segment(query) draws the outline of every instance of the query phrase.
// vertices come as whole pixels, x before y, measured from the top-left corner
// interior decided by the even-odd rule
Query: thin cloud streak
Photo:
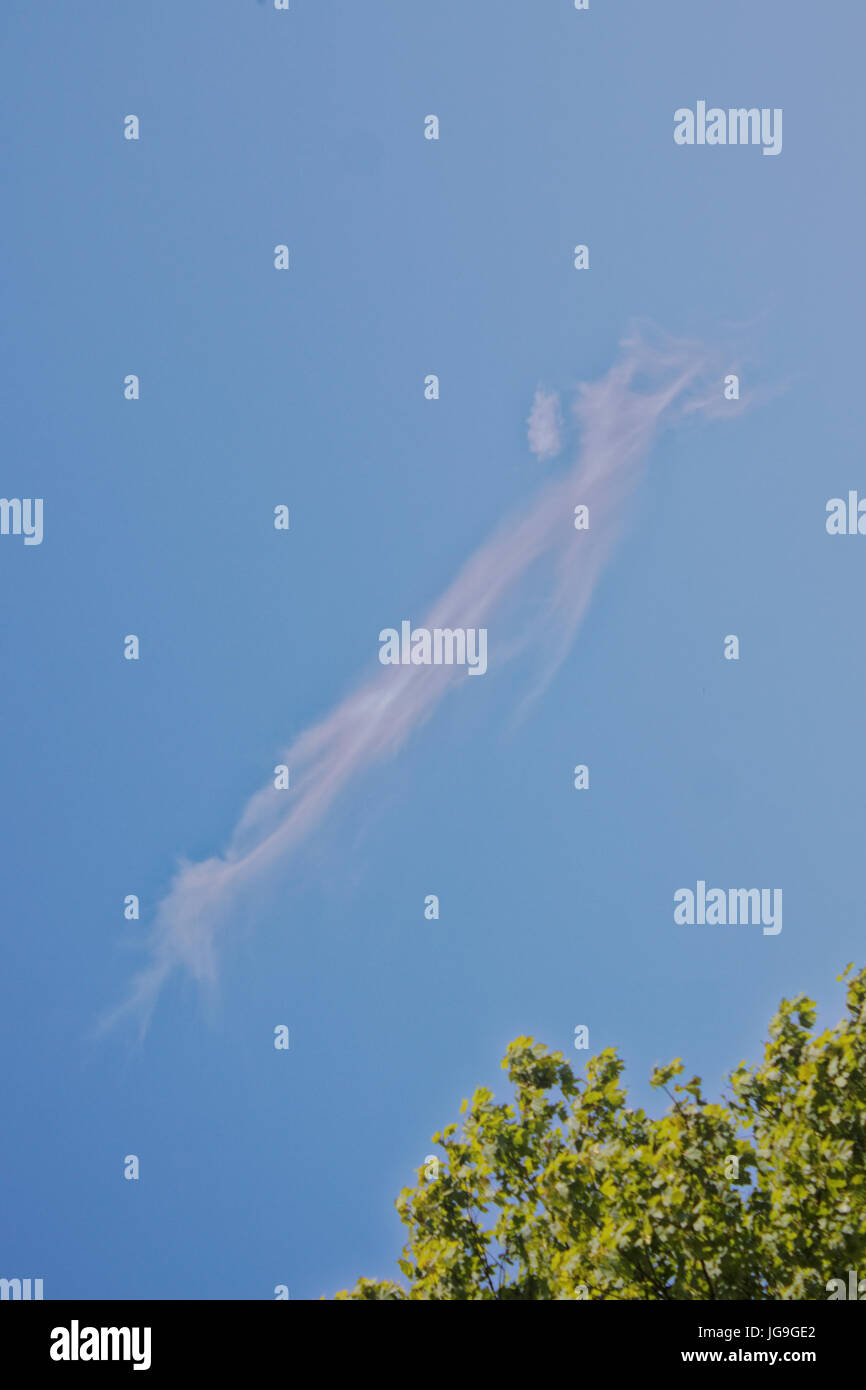
[[[573,407],[581,438],[574,468],[552,480],[523,513],[506,521],[470,558],[421,623],[426,629],[488,626],[508,598],[519,598],[521,582],[543,561],[549,566],[547,600],[532,628],[507,639],[495,633],[491,646],[492,666],[532,644],[540,648],[547,679],[567,653],[622,524],[625,506],[641,477],[643,464],[659,427],[689,413],[720,414],[721,381],[694,344],[635,335],[625,341],[621,360],[598,382],[580,385]],[[315,830],[358,773],[396,753],[430,716],[450,688],[468,679],[465,666],[384,666],[320,722],[302,733],[280,759],[291,769],[292,791],[277,792],[271,784],[253,796],[244,809],[225,854],[197,863],[181,863],[157,912],[149,943],[149,962],[133,981],[129,998],[103,1020],[103,1028],[132,1013],[145,1031],[163,984],[181,968],[210,990],[217,984],[217,944],[232,925],[240,900],[261,890]],[[578,532],[573,527],[574,507],[580,502],[590,507],[590,530]]]
[[[555,457],[561,450],[561,413],[558,394],[545,392],[540,386],[536,391],[528,422],[528,442],[530,450],[541,461]]]

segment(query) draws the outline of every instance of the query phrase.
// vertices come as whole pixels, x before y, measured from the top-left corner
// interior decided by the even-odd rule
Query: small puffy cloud
[[[555,457],[561,450],[561,429],[562,419],[558,395],[537,388],[528,422],[528,441],[530,450],[540,461]]]

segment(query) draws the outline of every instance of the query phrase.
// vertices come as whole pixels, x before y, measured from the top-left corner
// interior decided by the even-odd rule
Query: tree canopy
[[[731,1091],[717,1105],[704,1098],[700,1077],[674,1082],[684,1071],[679,1058],[655,1070],[650,1083],[670,1096],[671,1107],[660,1119],[628,1106],[621,1080],[624,1063],[612,1048],[587,1061],[585,1079],[579,1081],[562,1055],[525,1036],[513,1040],[502,1063],[513,1089],[513,1100],[498,1102],[485,1086],[461,1105],[462,1124],[451,1123],[433,1137],[443,1156],[419,1169],[417,1186],[403,1190],[395,1203],[409,1235],[399,1265],[403,1281],[363,1279],[337,1299],[368,1300],[729,1300],[826,1299],[829,1281],[866,1266],[866,967],[847,984],[847,1014],[835,1027],[815,1036],[816,1006],[804,994],[783,1003],[772,1020],[762,1062],[752,1068],[742,1063],[726,1078]]]

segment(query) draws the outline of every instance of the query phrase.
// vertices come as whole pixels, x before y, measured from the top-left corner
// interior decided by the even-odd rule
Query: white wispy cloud
[[[601,380],[579,387],[573,406],[581,440],[573,467],[552,481],[517,516],[505,521],[471,556],[419,626],[461,628],[488,626],[496,614],[502,619],[489,648],[490,670],[533,643],[540,648],[540,659],[551,672],[568,650],[587,607],[658,427],[686,412],[720,413],[721,385],[716,372],[708,388],[705,357],[694,344],[635,335],[625,341],[620,359]],[[292,791],[279,793],[270,784],[249,799],[225,852],[197,863],[181,863],[157,911],[148,946],[149,961],[133,981],[128,999],[102,1022],[106,1026],[128,1012],[138,1016],[144,1029],[163,984],[177,970],[186,970],[205,987],[215,984],[220,939],[236,925],[240,904],[254,902],[364,770],[397,752],[425,721],[452,686],[468,681],[465,666],[383,666],[315,725],[303,732],[279,759],[291,768]],[[542,575],[548,592],[541,620],[536,609],[530,631],[505,632],[504,603],[518,596],[531,571]],[[578,502],[590,506],[590,530],[575,532],[572,515]],[[551,441],[549,404],[535,438]]]
[[[562,417],[558,393],[548,393],[540,387],[536,390],[531,411],[528,420],[528,442],[530,450],[542,461],[556,456],[561,450],[561,437]]]

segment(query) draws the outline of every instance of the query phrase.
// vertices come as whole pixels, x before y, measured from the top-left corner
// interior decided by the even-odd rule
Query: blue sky
[[[866,21],[855,5],[638,3],[501,0],[294,0],[288,14],[252,0],[43,5],[7,0],[0,21],[6,309],[0,327],[4,405],[3,496],[45,498],[43,545],[1,536],[4,780],[0,1026],[4,1056],[0,1275],[44,1277],[46,1298],[270,1298],[277,1283],[309,1299],[394,1270],[403,1236],[392,1203],[475,1084],[501,1085],[499,1061],[510,1038],[526,1033],[568,1052],[576,1023],[590,1026],[591,1050],[619,1046],[638,1102],[653,1064],[680,1054],[712,1091],[740,1058],[756,1060],[778,998],[806,989],[833,1023],[842,1009],[838,970],[862,956],[862,538],[829,538],[824,504],[866,483],[862,462],[863,205],[858,84]],[[747,411],[662,435],[574,648],[541,698],[515,723],[533,659],[498,669],[452,693],[400,754],[361,776],[268,890],[238,909],[220,957],[220,1000],[210,1011],[188,976],[171,979],[141,1047],[131,1029],[96,1035],[97,1019],[124,996],[177,861],[215,856],[287,744],[376,672],[379,629],[422,615],[504,517],[526,510],[557,468],[528,452],[525,422],[538,384],[563,393],[605,374],[635,317],[713,344],[737,341]],[[675,928],[672,893],[697,881],[784,888],[783,932]],[[784,151],[676,147],[672,113],[697,102],[784,109]],[[141,895],[142,921],[123,921],[125,894]],[[142,660],[122,660],[124,634],[141,636]],[[292,508],[287,535],[270,526],[277,502]],[[572,790],[575,763],[590,764],[591,790]],[[741,661],[722,659],[724,635],[740,635]],[[121,138],[126,113],[141,117],[141,141]],[[273,270],[275,244],[291,246],[291,271]],[[575,243],[590,245],[590,271],[572,269]],[[141,401],[122,399],[128,372],[141,375]],[[423,400],[427,373],[441,376],[441,400]],[[288,1054],[272,1048],[277,1023],[292,1030]],[[127,1153],[140,1156],[141,1180],[123,1181]],[[426,114],[439,114],[441,140],[423,140]],[[441,896],[440,921],[424,921],[427,893]]]

